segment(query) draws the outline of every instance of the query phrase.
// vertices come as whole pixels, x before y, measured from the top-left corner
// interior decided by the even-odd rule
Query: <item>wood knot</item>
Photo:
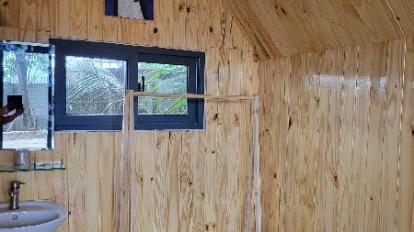
[[[219,119],[219,115],[220,114],[216,113],[213,118],[214,122],[215,121]]]
[[[154,35],[155,34],[158,33],[158,28],[156,26],[153,30]]]
[[[215,227],[216,227],[214,223],[208,223],[210,224],[205,224],[205,230],[208,231],[214,231]]]
[[[401,18],[397,16],[396,17],[396,18],[399,22],[401,19]]]
[[[141,184],[143,184],[144,179],[142,175],[138,174],[136,176],[136,181]]]
[[[155,179],[152,177],[149,179],[152,181]]]
[[[7,7],[8,5],[8,1],[4,1],[2,4],[3,7]]]
[[[184,9],[184,5],[180,4],[178,8],[180,12],[181,11]]]
[[[240,118],[238,114],[236,114],[235,113],[234,118],[233,124],[236,126],[240,125]]]
[[[191,12],[191,8],[189,7],[186,8],[187,13],[190,13]]]
[[[209,28],[210,33],[213,33],[214,31],[214,29],[211,25]]]
[[[277,173],[274,173],[273,177],[275,178],[273,179],[277,179]]]
[[[372,195],[368,198],[372,201],[374,200],[374,197]]]
[[[414,136],[414,129],[412,129],[412,136]]]
[[[285,9],[283,8],[281,8],[282,13],[286,15],[287,13]]]
[[[293,123],[292,117],[291,119],[289,116],[289,125],[288,129],[290,129]]]
[[[332,169],[334,168],[330,168],[330,171],[331,173],[334,186],[337,188],[339,187],[339,183],[338,180],[339,178],[335,170]]]

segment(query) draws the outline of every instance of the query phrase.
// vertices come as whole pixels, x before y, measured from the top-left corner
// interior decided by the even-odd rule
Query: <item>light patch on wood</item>
[[[141,8],[140,2],[139,1],[131,0],[118,0],[118,16],[121,17],[136,19],[143,19],[143,14]]]

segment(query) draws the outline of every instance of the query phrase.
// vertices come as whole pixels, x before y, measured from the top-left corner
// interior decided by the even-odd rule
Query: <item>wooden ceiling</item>
[[[244,31],[256,48],[260,56],[266,58],[292,55],[315,51],[321,51],[326,49],[365,44],[373,42],[385,41],[414,36],[414,0],[254,0],[225,0],[228,8],[239,22]]]

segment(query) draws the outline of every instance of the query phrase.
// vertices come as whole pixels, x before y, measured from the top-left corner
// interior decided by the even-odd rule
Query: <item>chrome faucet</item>
[[[24,182],[18,181],[14,181],[11,183],[10,194],[10,205],[9,209],[11,210],[15,210],[19,209],[19,195],[20,185],[25,184]]]

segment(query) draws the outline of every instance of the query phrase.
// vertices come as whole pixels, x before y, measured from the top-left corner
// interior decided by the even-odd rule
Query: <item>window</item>
[[[52,147],[52,138],[51,131],[52,125],[50,105],[51,99],[51,79],[50,64],[49,47],[37,46],[29,44],[22,44],[2,43],[0,56],[2,61],[1,77],[1,87],[2,91],[1,98],[2,106],[10,105],[9,98],[18,95],[23,104],[24,113],[16,118],[11,122],[2,126],[2,133],[0,139],[2,149],[47,149]],[[4,116],[14,115],[13,111]]]
[[[68,56],[65,58],[66,76],[66,114],[71,116],[78,115],[117,115],[122,114],[126,74],[126,62],[117,60],[102,59]]]
[[[145,47],[79,41],[59,40],[52,40],[56,50],[56,62],[55,73],[56,77],[55,92],[55,130],[121,130],[124,98],[124,90],[129,89],[139,91],[138,86],[144,86],[145,91],[153,93],[204,93],[204,53]],[[155,129],[202,129],[204,121],[204,104],[203,100],[147,97],[140,97],[135,99],[135,124],[136,129],[150,130]]]

